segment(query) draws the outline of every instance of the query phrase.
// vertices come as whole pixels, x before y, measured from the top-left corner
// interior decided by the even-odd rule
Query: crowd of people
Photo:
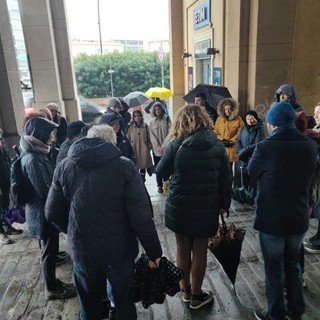
[[[180,281],[181,299],[193,309],[198,309],[214,301],[213,292],[202,287],[206,270],[208,238],[216,233],[220,214],[228,212],[234,188],[240,183],[236,179],[238,168],[241,168],[242,185],[254,187],[256,213],[254,227],[258,231],[265,269],[267,310],[255,309],[256,319],[300,319],[304,311],[303,291],[304,251],[320,254],[320,221],[317,233],[309,239],[304,239],[308,229],[310,216],[320,219],[320,204],[311,202],[310,194],[320,146],[320,103],[315,106],[314,117],[307,117],[292,85],[284,84],[275,92],[275,100],[267,114],[268,138],[263,122],[254,110],[248,110],[242,118],[239,114],[239,103],[233,98],[223,98],[217,106],[210,106],[203,91],[197,94],[194,102],[180,108],[172,121],[167,108],[158,98],[147,106],[152,118],[148,124],[144,120],[143,110],[137,109],[128,113],[129,107],[123,99],[111,98],[106,111],[95,124],[86,124],[81,121],[68,122],[59,112],[58,105],[54,103],[26,117],[20,142],[21,164],[24,178],[30,185],[30,197],[25,208],[28,233],[39,240],[42,273],[47,300],[72,298],[77,295],[80,303],[80,319],[100,320],[104,301],[110,302],[112,312],[110,319],[138,319],[135,306],[130,297],[130,288],[139,241],[148,256],[150,268],[158,268],[162,251],[153,218],[153,208],[145,183],[147,174],[156,176],[157,192],[163,194],[163,183],[168,181],[169,185],[165,208],[165,226],[175,234],[177,251],[176,264],[184,273],[184,278]],[[10,206],[10,153],[0,132],[0,180],[2,212]],[[68,260],[69,254],[73,262],[75,283],[64,283],[56,277],[56,266]],[[0,225],[0,243],[11,244],[10,236],[23,232],[3,221]],[[59,232],[67,233],[68,253],[59,251]]]

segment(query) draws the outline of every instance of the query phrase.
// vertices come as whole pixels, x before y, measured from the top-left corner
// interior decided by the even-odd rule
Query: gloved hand
[[[222,140],[222,141],[225,147],[230,147],[234,145],[234,143],[229,140],[225,139]]]
[[[229,140],[225,139],[223,139],[222,142],[226,148],[227,146],[228,148],[229,142]]]

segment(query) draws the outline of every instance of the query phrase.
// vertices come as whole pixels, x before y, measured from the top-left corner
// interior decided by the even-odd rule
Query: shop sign
[[[194,30],[198,29],[209,24],[210,24],[211,16],[210,18],[211,13],[210,6],[210,0],[206,0],[202,5],[197,7],[193,10],[193,14]]]

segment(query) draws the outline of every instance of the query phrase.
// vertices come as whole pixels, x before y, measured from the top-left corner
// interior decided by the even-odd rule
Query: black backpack
[[[16,145],[12,148],[16,151],[16,155],[13,159],[11,164],[10,181],[10,194],[12,202],[16,205],[23,206],[27,203],[30,197],[30,184],[24,177],[21,164],[21,160],[25,153],[20,154],[20,152]]]

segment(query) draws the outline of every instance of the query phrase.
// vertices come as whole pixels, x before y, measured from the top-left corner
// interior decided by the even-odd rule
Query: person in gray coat
[[[71,298],[77,294],[73,285],[65,283],[56,278],[56,264],[59,245],[59,232],[53,225],[46,220],[44,210],[46,200],[53,176],[54,168],[54,164],[49,157],[50,149],[50,143],[54,138],[53,130],[57,128],[57,124],[47,119],[40,117],[36,117],[27,121],[24,129],[25,135],[21,137],[20,144],[22,152],[21,166],[24,177],[30,186],[30,196],[26,206],[26,221],[30,235],[39,239],[41,251],[41,266],[45,284],[45,292],[47,300]]]

